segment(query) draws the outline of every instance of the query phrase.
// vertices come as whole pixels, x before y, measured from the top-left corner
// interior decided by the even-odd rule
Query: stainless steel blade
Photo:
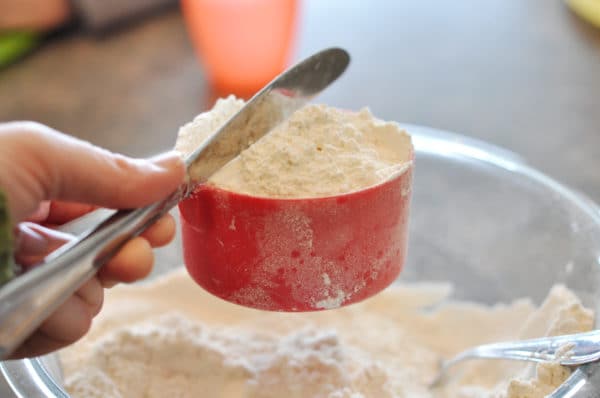
[[[235,157],[278,125],[339,77],[349,64],[350,56],[345,50],[338,48],[331,48],[315,54],[282,73],[252,98],[248,102],[243,108],[232,117],[206,141],[187,157],[186,162],[191,179],[195,182],[204,182],[214,173]]]

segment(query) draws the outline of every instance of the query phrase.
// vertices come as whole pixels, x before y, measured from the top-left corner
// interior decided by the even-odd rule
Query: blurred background
[[[591,4],[600,0],[573,1],[577,12],[560,0],[458,0],[446,3],[435,0],[403,1],[313,0],[134,0],[127,1],[107,0],[0,0],[0,120],[33,119],[106,148],[136,156],[146,156],[172,147],[178,127],[212,104],[215,98],[233,91],[246,97],[288,64],[331,45],[347,48],[353,57],[349,71],[317,101],[352,109],[368,106],[380,118],[435,127],[482,139],[517,152],[542,171],[600,201],[600,29],[595,27]]]

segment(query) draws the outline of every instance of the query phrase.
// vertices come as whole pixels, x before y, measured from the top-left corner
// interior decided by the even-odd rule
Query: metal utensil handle
[[[533,362],[557,362],[565,366],[577,366],[592,363],[600,360],[600,330],[594,330],[589,332],[540,338],[518,341],[494,343],[482,345],[464,351],[453,358],[443,362],[436,378],[430,383],[430,387],[439,387],[446,380],[449,369],[465,360],[474,359],[502,359],[519,360]]]
[[[76,236],[85,236],[92,228],[96,227],[101,223],[105,221],[117,212],[117,210],[104,208],[99,208],[90,212],[68,222],[57,227],[56,230]]]
[[[100,267],[104,264],[131,238],[138,235],[172,208],[184,197],[184,186],[163,201],[135,210],[121,210],[81,237],[63,246],[45,258],[43,262],[30,271],[15,279],[0,289],[0,359],[7,359],[21,343],[57,308],[85,282],[94,275]]]
[[[591,362],[600,359],[600,331],[596,330],[594,331],[575,334],[533,339],[521,341],[483,345],[472,350],[465,352],[465,357],[490,358],[501,358],[532,361],[533,362],[540,362],[555,361],[566,366],[573,366]]]
[[[575,366],[600,360],[600,330],[595,330],[590,332],[541,338],[510,342],[495,343],[482,345],[466,351],[447,361],[442,365],[446,369],[461,361],[468,359],[504,359],[521,360],[533,362],[557,362],[566,366]]]

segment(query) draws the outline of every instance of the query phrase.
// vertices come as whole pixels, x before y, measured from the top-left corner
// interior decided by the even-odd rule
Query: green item
[[[39,41],[39,35],[32,32],[9,32],[5,33],[0,33],[0,68],[8,65],[16,61],[28,53],[36,47]]]
[[[13,233],[11,223],[9,217],[8,206],[6,198],[3,192],[0,189],[0,285],[5,283],[15,277],[16,266],[14,262],[13,251]]]

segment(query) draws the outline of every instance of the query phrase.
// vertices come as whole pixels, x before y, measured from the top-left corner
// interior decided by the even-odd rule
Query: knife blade
[[[308,101],[338,78],[346,69],[350,60],[350,56],[345,50],[338,48],[330,48],[312,55],[281,74],[273,80],[253,97],[234,115],[185,159],[189,176],[193,182],[205,182],[213,174],[227,163],[286,119],[294,112],[304,106]]]

